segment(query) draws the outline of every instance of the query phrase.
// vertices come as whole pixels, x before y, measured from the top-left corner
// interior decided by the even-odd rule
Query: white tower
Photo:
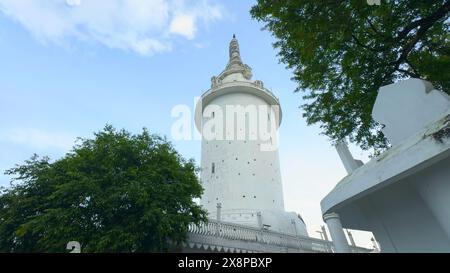
[[[201,182],[204,188],[201,204],[208,211],[210,219],[220,217],[220,221],[244,224],[291,234],[307,235],[305,224],[298,214],[285,212],[277,145],[278,141],[276,132],[281,122],[282,115],[279,100],[268,90],[264,88],[262,81],[252,81],[251,68],[242,62],[240,55],[238,42],[233,34],[229,50],[229,61],[224,71],[211,79],[211,89],[204,93],[197,104],[195,120],[197,127],[202,134]]]

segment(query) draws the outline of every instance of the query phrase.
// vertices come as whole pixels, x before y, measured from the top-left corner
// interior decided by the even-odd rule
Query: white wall
[[[444,230],[446,233],[448,238],[450,238],[450,157],[442,161],[416,176],[414,183],[418,192],[439,224]],[[450,252],[450,244],[448,248]]]
[[[216,204],[221,203],[223,212],[235,209],[274,210],[284,210],[284,206],[278,154],[278,150],[272,151],[261,151],[262,140],[249,140],[249,134],[247,134],[247,138],[243,140],[202,140],[202,167],[201,180],[205,189],[201,204],[214,216],[216,209]],[[221,106],[225,114],[225,105],[267,105],[265,101],[254,95],[242,93],[230,93],[216,98],[209,103]],[[213,162],[216,167],[212,174],[212,166]],[[249,133],[253,134],[258,132],[250,131]],[[204,122],[210,118],[204,118]],[[243,128],[235,128],[239,130]]]
[[[446,232],[449,228],[450,210],[449,202],[450,198],[450,189],[448,185],[450,181],[450,157],[435,166],[429,168],[417,175],[403,181],[399,182],[366,197],[357,202],[370,228],[379,242],[383,252],[450,252],[450,238]]]
[[[224,138],[231,133],[230,128],[226,128],[227,106],[255,106],[257,118],[257,124],[250,124],[250,114],[244,115],[246,121],[240,126],[234,124],[234,132],[245,132],[245,138],[241,139],[236,138],[219,140],[202,139],[201,180],[204,191],[200,204],[209,212],[209,217],[216,218],[217,210],[217,203],[221,204],[221,221],[243,224],[259,227],[257,212],[261,212],[261,223],[271,230],[296,235],[307,235],[306,226],[296,213],[284,212],[284,204],[277,142],[278,144],[277,134],[270,134],[272,139],[260,139],[260,122],[266,122],[267,128],[261,128],[265,131],[276,123],[274,114],[259,116],[258,106],[270,107],[266,101],[257,95],[246,92],[239,92],[240,88],[237,84],[235,92],[230,92],[212,99],[207,105],[218,105],[222,111],[216,111],[214,117],[203,117],[203,127],[213,119],[222,119],[222,129],[215,132],[222,132]],[[269,150],[261,148],[271,143],[275,149]],[[203,112],[209,106],[203,105]],[[223,112],[222,116],[217,112]],[[212,169],[214,163],[214,173]]]

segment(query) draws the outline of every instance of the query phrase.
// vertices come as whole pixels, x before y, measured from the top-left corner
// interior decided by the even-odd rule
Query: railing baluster
[[[254,227],[241,225],[232,223],[218,222],[215,220],[209,220],[208,223],[191,224],[187,227],[189,233],[207,237],[215,237],[233,240],[243,240],[263,244],[257,249],[251,250],[260,252],[262,248],[265,251],[273,251],[277,249],[281,251],[292,251],[292,249],[299,251],[316,252],[333,252],[331,242],[304,236],[296,236],[268,230],[262,230]],[[350,247],[351,251],[356,253],[361,252],[369,252],[371,250],[357,247]]]

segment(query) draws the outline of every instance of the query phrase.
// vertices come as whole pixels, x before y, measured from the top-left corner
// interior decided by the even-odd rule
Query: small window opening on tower
[[[211,170],[214,175],[215,171],[215,164],[213,161]]]
[[[212,112],[212,118],[216,117],[215,116],[215,112]]]

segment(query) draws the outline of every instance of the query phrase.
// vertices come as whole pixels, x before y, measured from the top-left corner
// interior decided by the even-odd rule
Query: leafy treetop
[[[320,124],[324,134],[336,141],[347,137],[365,149],[383,150],[388,144],[380,129],[380,124],[375,123],[370,116],[379,87],[410,77],[421,78],[432,82],[435,87],[449,93],[450,89],[450,65],[449,22],[450,0],[401,0],[381,1],[381,5],[368,5],[366,0],[335,1],[331,0],[259,0],[251,10],[251,15],[264,23],[277,39],[274,45],[279,51],[280,58],[294,73],[293,79],[298,83],[297,91],[301,90],[305,92],[304,116],[309,124]]]
[[[140,134],[133,135],[124,130],[118,131],[111,126],[106,126],[103,130],[97,133],[93,139],[81,139],[71,152],[55,162],[50,162],[49,158],[34,156],[23,164],[9,170],[5,173],[14,176],[11,187],[0,191],[0,252],[65,252],[68,241],[77,241],[81,243],[82,252],[153,252],[168,251],[172,245],[183,242],[186,238],[188,224],[206,221],[206,213],[192,200],[201,196],[202,188],[197,179],[194,162],[184,160],[165,139],[155,135],[150,135],[146,129]]]

